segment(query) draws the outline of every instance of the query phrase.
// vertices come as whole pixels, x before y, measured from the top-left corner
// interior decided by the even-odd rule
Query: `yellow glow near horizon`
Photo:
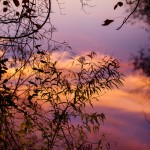
[[[130,112],[142,112],[144,108],[148,114],[149,112],[150,114],[150,109],[146,109],[150,107],[150,103],[144,94],[143,87],[144,85],[146,88],[146,85],[144,81],[148,81],[150,79],[142,76],[140,76],[130,75],[126,77],[124,83],[124,87],[120,87],[120,89],[116,89],[111,91],[109,91],[104,95],[101,98],[99,102],[94,102],[95,107],[96,106],[107,107],[111,108],[124,110]],[[138,92],[135,91],[139,90],[138,91]]]

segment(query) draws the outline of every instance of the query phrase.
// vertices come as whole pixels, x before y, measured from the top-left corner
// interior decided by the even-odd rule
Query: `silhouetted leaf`
[[[37,77],[34,78],[37,80],[43,80],[41,78]],[[38,69],[37,68],[37,70],[38,70]]]
[[[9,88],[4,84],[3,83],[3,88],[8,91],[11,89]]]
[[[38,49],[37,54],[45,55],[46,54],[42,51],[39,51]]]
[[[36,47],[37,49],[42,45],[35,45],[35,49]]]
[[[13,0],[14,3],[17,8],[20,4],[18,0]]]
[[[5,70],[0,70],[0,74],[2,74],[7,73]]]
[[[37,84],[31,81],[28,81],[29,83],[37,87]]]
[[[69,46],[66,46],[70,49],[73,49]]]
[[[39,72],[45,72],[41,69],[38,69]]]
[[[114,22],[114,20],[110,20],[108,19],[104,21],[104,25],[103,23],[102,26],[106,26],[113,22]]]
[[[37,16],[32,15],[32,16],[29,17],[32,18],[30,17],[34,18],[39,17]]]
[[[35,89],[34,92],[38,94],[40,91],[41,93],[41,90]]]
[[[8,5],[8,1],[3,1],[3,5]]]
[[[34,97],[30,95],[29,95],[28,98],[28,100],[30,100]]]
[[[22,3],[28,3],[30,1],[28,0],[22,0]]]
[[[114,7],[114,11],[119,5],[120,7],[124,5],[123,4],[122,2],[118,2]]]
[[[35,68],[31,68],[34,70],[38,70],[38,69],[34,67]]]
[[[38,94],[36,93],[32,95],[33,97],[38,96]]]
[[[0,64],[1,62],[4,66],[5,64],[4,63],[8,61],[8,58],[6,58],[1,60],[0,59]]]
[[[5,6],[5,8],[3,8],[3,12],[6,12],[8,10]]]
[[[3,87],[6,91],[7,88],[5,84],[3,84]]]
[[[6,79],[2,82],[5,83],[9,80],[7,79]]]
[[[123,4],[122,2],[118,2],[118,4],[120,7],[124,5]]]
[[[39,62],[44,63],[48,63],[46,61],[42,60]]]
[[[19,16],[21,14],[18,12],[16,12],[16,16]]]
[[[42,26],[39,24],[35,24],[37,28],[37,29],[41,29]]]

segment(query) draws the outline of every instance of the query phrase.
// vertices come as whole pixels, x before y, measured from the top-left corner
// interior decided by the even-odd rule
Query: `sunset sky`
[[[90,1],[91,5],[95,5],[95,7],[90,7],[85,8],[87,14],[81,10],[81,6],[80,1],[72,1],[63,0],[64,4],[61,5],[64,9],[61,10],[62,14],[61,15],[57,5],[54,1],[52,7],[54,13],[50,15],[53,25],[57,28],[57,32],[52,35],[54,39],[61,42],[66,41],[72,47],[72,51],[76,53],[76,55],[81,55],[91,51],[95,51],[99,55],[104,55],[104,54],[112,56],[120,60],[121,64],[121,69],[125,75],[124,86],[119,89],[112,90],[101,97],[99,102],[94,103],[95,107],[94,110],[100,112],[105,112],[107,119],[104,125],[104,130],[110,134],[109,140],[111,141],[112,147],[113,150],[150,150],[150,123],[147,122],[144,115],[147,117],[150,115],[150,103],[147,96],[145,94],[148,89],[145,86],[149,80],[148,78],[144,77],[141,73],[132,71],[130,63],[131,57],[132,54],[136,55],[141,48],[145,48],[149,47],[149,34],[142,28],[143,24],[142,21],[137,23],[133,25],[129,24],[125,24],[118,32],[116,29],[122,23],[123,19],[127,14],[125,11],[126,7],[119,8],[114,11],[113,9],[114,5],[119,1],[115,0],[94,0]],[[116,18],[114,23],[106,27],[101,26],[106,19],[113,19]]]
[[[0,54],[0,89],[2,102],[1,103],[1,114],[2,130],[0,138],[0,147],[10,146],[15,146],[32,149],[32,145],[39,148],[38,145],[45,146],[55,150],[55,146],[66,149],[74,146],[79,149],[91,139],[94,145],[100,138],[102,141],[103,150],[107,149],[105,143],[110,143],[110,150],[150,150],[150,76],[148,77],[140,70],[134,70],[133,61],[133,56],[138,55],[141,49],[150,50],[150,22],[149,25],[140,20],[135,19],[131,17],[123,26],[119,31],[117,29],[128,15],[129,6],[126,4],[127,0],[48,0],[33,0],[33,2],[20,0],[2,0],[0,8],[1,13],[0,24],[0,45],[1,49]],[[96,126],[90,131],[88,124],[94,126],[93,117],[96,125],[100,125],[100,132],[96,132]],[[107,26],[103,26],[105,19],[113,20],[111,24]],[[113,9],[118,2],[123,2],[123,6]],[[82,3],[86,2],[90,5],[82,7]],[[89,139],[83,138],[83,135],[89,135]],[[9,124],[7,117],[13,118]],[[102,134],[106,134],[106,138],[102,138]],[[31,138],[34,142],[27,143]],[[83,127],[88,132],[82,132]],[[103,122],[104,114],[107,119]],[[100,123],[95,116],[100,118]],[[53,27],[57,30],[53,33]],[[82,122],[81,126],[77,125]],[[130,23],[134,20],[134,24]],[[16,145],[17,141],[20,144]],[[76,127],[75,129],[72,124]]]

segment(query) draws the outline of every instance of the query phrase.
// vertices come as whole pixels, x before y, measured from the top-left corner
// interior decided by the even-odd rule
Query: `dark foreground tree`
[[[105,115],[102,113],[92,112],[88,112],[87,107],[89,104],[93,108],[92,104],[94,100],[98,100],[101,95],[108,90],[122,85],[122,74],[118,72],[119,64],[117,60],[109,57],[105,57],[97,62],[96,55],[93,51],[88,55],[72,59],[72,62],[70,66],[63,67],[60,59],[65,51],[70,48],[66,42],[61,43],[57,42],[52,39],[52,32],[55,30],[50,21],[51,5],[51,1],[45,0],[38,1],[34,0],[12,0],[14,1],[5,0],[0,2],[2,6],[1,9],[0,26],[1,24],[0,37],[1,46],[0,49],[0,149],[9,150],[32,149],[59,149],[67,149],[71,150],[76,149],[80,150],[87,149],[100,149],[105,148],[109,149],[109,144],[104,145],[103,140],[103,135],[100,131],[100,125],[105,121]],[[94,132],[100,132],[100,136],[98,140],[94,142],[90,140],[89,136]],[[53,54],[56,50],[62,53],[58,59],[53,59]]]

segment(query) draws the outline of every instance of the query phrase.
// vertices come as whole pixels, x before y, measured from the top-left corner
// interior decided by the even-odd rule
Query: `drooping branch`
[[[136,1],[137,5],[136,3],[135,7],[131,13],[125,18],[124,19],[122,23],[117,29],[118,30],[122,28],[122,27],[127,21],[131,16],[132,15],[134,14],[138,7],[140,2],[140,0],[136,0],[135,2],[134,0],[134,4]],[[130,3],[126,0],[127,4],[132,4]]]

